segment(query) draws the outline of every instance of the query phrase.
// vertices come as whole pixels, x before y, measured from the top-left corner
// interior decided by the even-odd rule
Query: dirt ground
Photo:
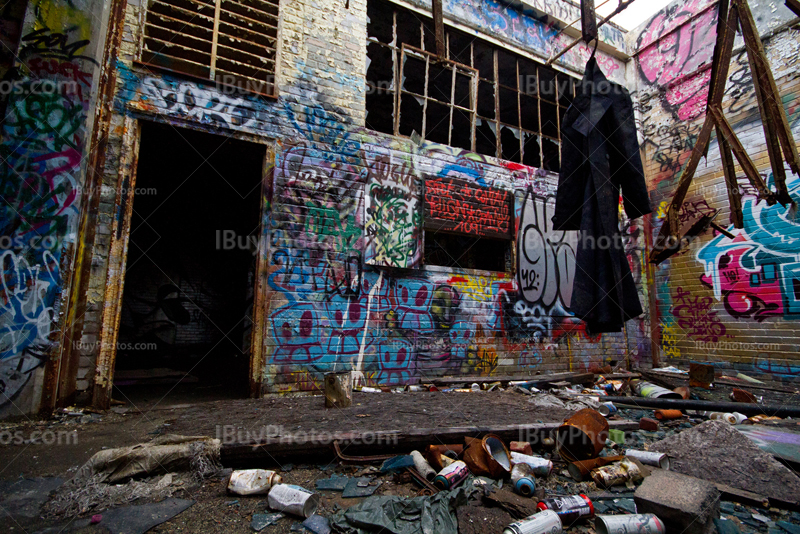
[[[535,407],[526,396],[515,392],[374,394],[355,393],[352,408],[326,410],[322,397],[270,397],[262,399],[226,399],[182,389],[163,400],[162,390],[151,390],[127,396],[129,403],[102,414],[61,414],[49,420],[26,420],[0,423],[0,481],[12,481],[21,477],[61,477],[66,480],[98,450],[145,442],[161,434],[205,435],[215,437],[224,425],[245,431],[271,425],[282,434],[307,431],[368,431],[470,426],[483,428],[494,425],[529,424],[561,421],[572,412],[563,409]],[[183,486],[172,496],[197,501],[191,508],[150,531],[165,533],[252,533],[250,524],[253,514],[269,512],[266,496],[245,497],[228,494],[226,488],[229,469],[218,476]],[[380,483],[375,494],[414,497],[420,489],[415,484],[389,475],[380,475],[367,466],[349,466],[323,458],[309,457],[304,464],[282,465],[279,469],[284,482],[314,489],[316,481],[333,475],[370,476]],[[597,495],[598,489],[591,482],[578,484],[568,477],[563,465],[557,463],[555,472],[547,479],[538,479],[536,484],[550,495],[586,494]],[[493,527],[504,522],[508,516],[473,504],[458,515],[465,531],[501,532]],[[773,520],[800,523],[800,515],[782,510],[754,510],[729,503],[730,517],[741,517],[743,532],[768,532],[750,518],[755,512]],[[658,432],[628,432],[626,447],[644,449],[652,443],[693,426],[687,419],[664,424]],[[327,517],[358,502],[362,499],[343,499],[340,492],[320,491],[322,499],[318,513]],[[60,521],[30,518],[5,522],[3,531],[32,532]],[[623,512],[632,505],[632,493],[623,492],[606,502],[610,513]],[[298,519],[287,517],[261,531],[269,533],[298,532]],[[652,417],[652,410],[620,410],[619,417],[636,421],[643,416]],[[590,523],[571,527],[569,533],[594,534]],[[78,530],[78,532],[105,532],[102,523]],[[4,515],[0,495],[0,517]]]

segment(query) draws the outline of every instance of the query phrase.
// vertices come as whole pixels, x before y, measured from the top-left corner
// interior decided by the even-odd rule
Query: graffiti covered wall
[[[225,93],[215,86],[169,74],[145,71],[134,63],[142,5],[134,0],[127,3],[127,22],[117,72],[114,125],[140,118],[252,140],[268,139],[276,145],[274,166],[266,184],[262,227],[266,316],[264,331],[265,367],[260,377],[264,393],[319,389],[325,371],[349,369],[359,372],[369,384],[393,385],[415,383],[429,376],[523,374],[552,370],[576,370],[623,360],[628,347],[635,363],[651,361],[645,318],[629,323],[627,339],[620,335],[588,336],[582,323],[567,311],[575,268],[576,235],[553,231],[551,220],[557,175],[444,146],[383,135],[364,128],[367,12],[365,1],[314,3],[302,1],[282,3],[279,96],[275,101],[253,95]],[[491,272],[424,265],[425,205],[436,219],[465,234],[506,239],[516,258],[505,272]],[[490,2],[447,3],[446,15],[491,34],[494,26],[485,20],[487,6],[513,22],[506,37],[539,54],[550,54],[545,34],[538,40],[521,36],[537,32],[544,23]],[[624,229],[638,283],[644,288],[641,265],[642,235],[638,226],[626,223]],[[127,142],[120,130],[111,131],[109,154],[124,152]],[[609,75],[621,80],[624,65],[603,53],[604,67]],[[125,172],[108,162],[104,182],[112,186]],[[584,51],[578,50],[569,59],[580,64]],[[491,211],[492,221],[480,216],[483,209]],[[621,36],[609,34],[606,41],[621,41]],[[102,289],[104,282],[98,278],[91,283]],[[466,189],[453,190],[451,184],[464,184]]]
[[[37,0],[29,4],[21,29],[17,62],[5,78],[13,89],[8,98],[0,148],[0,230],[2,273],[0,289],[0,416],[36,411],[41,390],[33,391],[35,382],[41,388],[42,368],[50,358],[57,358],[60,350],[60,300],[70,267],[81,198],[83,160],[87,154],[86,139],[94,70],[98,64],[95,58],[101,4],[91,1]]]
[[[733,240],[710,230],[687,249],[655,269],[655,296],[658,315],[654,320],[654,332],[664,364],[692,361],[712,361],[750,371],[769,372],[778,376],[797,376],[797,305],[800,294],[798,271],[800,252],[800,221],[786,207],[758,202],[754,191],[737,164],[740,190],[743,194],[744,230],[737,230],[730,223],[729,201],[716,141],[713,137],[707,160],[702,160],[679,216],[685,230],[700,217],[721,210],[716,220],[736,236]],[[706,0],[681,0],[671,4],[628,37],[637,50],[637,94],[648,184],[658,216],[650,230],[655,237],[703,123],[716,36],[717,4]],[[800,104],[796,72],[800,47],[800,32],[782,26],[794,16],[784,8],[750,2],[796,140],[800,139]],[[767,183],[773,179],[747,56],[738,37],[723,102],[724,112]],[[798,200],[800,178],[787,171],[792,198]]]

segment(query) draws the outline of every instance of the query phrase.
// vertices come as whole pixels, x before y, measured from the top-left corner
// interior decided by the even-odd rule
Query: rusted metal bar
[[[604,25],[617,15],[629,7],[635,0],[622,0],[614,12],[613,12],[597,24],[598,29]],[[551,65],[570,50],[580,43],[584,39],[580,38],[571,43],[557,54],[549,59],[546,63],[546,67]]]
[[[343,454],[338,441],[334,440],[333,445],[336,455],[343,463],[363,463],[382,462],[394,457],[394,455],[384,455],[362,456],[348,456]]]
[[[769,205],[774,205],[777,201],[776,196],[766,185],[760,175],[755,165],[736,135],[719,105],[711,105],[708,110],[717,126],[722,130],[723,136],[725,136],[735,156],[751,183],[759,193],[759,197],[767,201]]]
[[[677,251],[677,238],[681,229],[678,214],[685,198],[700,162],[707,150],[715,123],[711,113],[707,113],[704,124],[698,136],[696,144],[680,180],[675,193],[667,211],[666,217],[650,255],[650,262],[658,264],[668,258],[670,254],[664,255],[670,249]],[[714,62],[708,100],[709,106],[721,104],[725,85],[727,80],[738,23],[738,13],[734,5],[728,13],[727,18],[719,18],[717,29],[717,43],[715,47]],[[676,241],[671,246],[667,247],[669,239]],[[724,0],[724,11],[727,11],[727,0]]]
[[[576,20],[572,22],[566,26],[562,28],[556,36],[552,38],[553,41],[557,39],[561,35],[569,28],[580,22],[582,22],[582,19],[576,19]],[[600,5],[596,6],[598,8],[603,6],[610,2],[612,0],[604,0]]]
[[[406,469],[413,479],[420,484],[427,495],[433,495],[439,492],[439,490],[436,486],[431,483],[414,468],[412,467],[407,467]]]
[[[435,35],[437,56],[444,59],[447,55],[445,43],[445,33],[443,19],[443,9],[442,0],[433,0],[432,5],[432,9],[435,28]]]
[[[719,144],[724,174],[730,205],[730,222],[738,229],[744,229],[741,195],[741,191],[738,184],[733,157],[731,150],[730,145],[718,126],[716,131]]]
[[[599,38],[597,25],[595,4],[594,0],[581,0],[581,28],[583,41],[588,42]]]
[[[785,111],[780,104],[780,95],[752,14],[746,1],[734,0],[739,4],[741,27],[748,55],[753,66],[754,82],[756,86],[756,93],[763,92],[762,98],[767,109],[771,109],[772,119],[775,123],[775,130],[783,148],[786,161],[795,174],[800,174],[800,158],[788,121]],[[777,174],[776,175],[776,185],[779,195],[791,203],[785,183],[785,173],[781,170],[783,180],[779,184]],[[761,105],[762,100],[758,100],[763,114],[765,107]],[[773,163],[773,172],[777,172],[777,165]]]

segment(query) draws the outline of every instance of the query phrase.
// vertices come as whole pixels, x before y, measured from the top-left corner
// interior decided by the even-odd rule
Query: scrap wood
[[[499,507],[506,511],[516,519],[523,519],[538,512],[537,505],[537,500],[520,496],[511,491],[506,487],[500,489],[492,488],[486,489],[483,498],[483,502],[488,506],[494,506]]]

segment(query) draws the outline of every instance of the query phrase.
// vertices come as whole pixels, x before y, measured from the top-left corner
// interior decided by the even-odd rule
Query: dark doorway
[[[133,203],[114,380],[116,399],[146,402],[169,392],[171,405],[181,395],[204,399],[248,396],[251,323],[257,245],[260,232],[260,217],[262,172],[266,150],[265,146],[167,125],[143,122],[135,190],[126,193]]]

